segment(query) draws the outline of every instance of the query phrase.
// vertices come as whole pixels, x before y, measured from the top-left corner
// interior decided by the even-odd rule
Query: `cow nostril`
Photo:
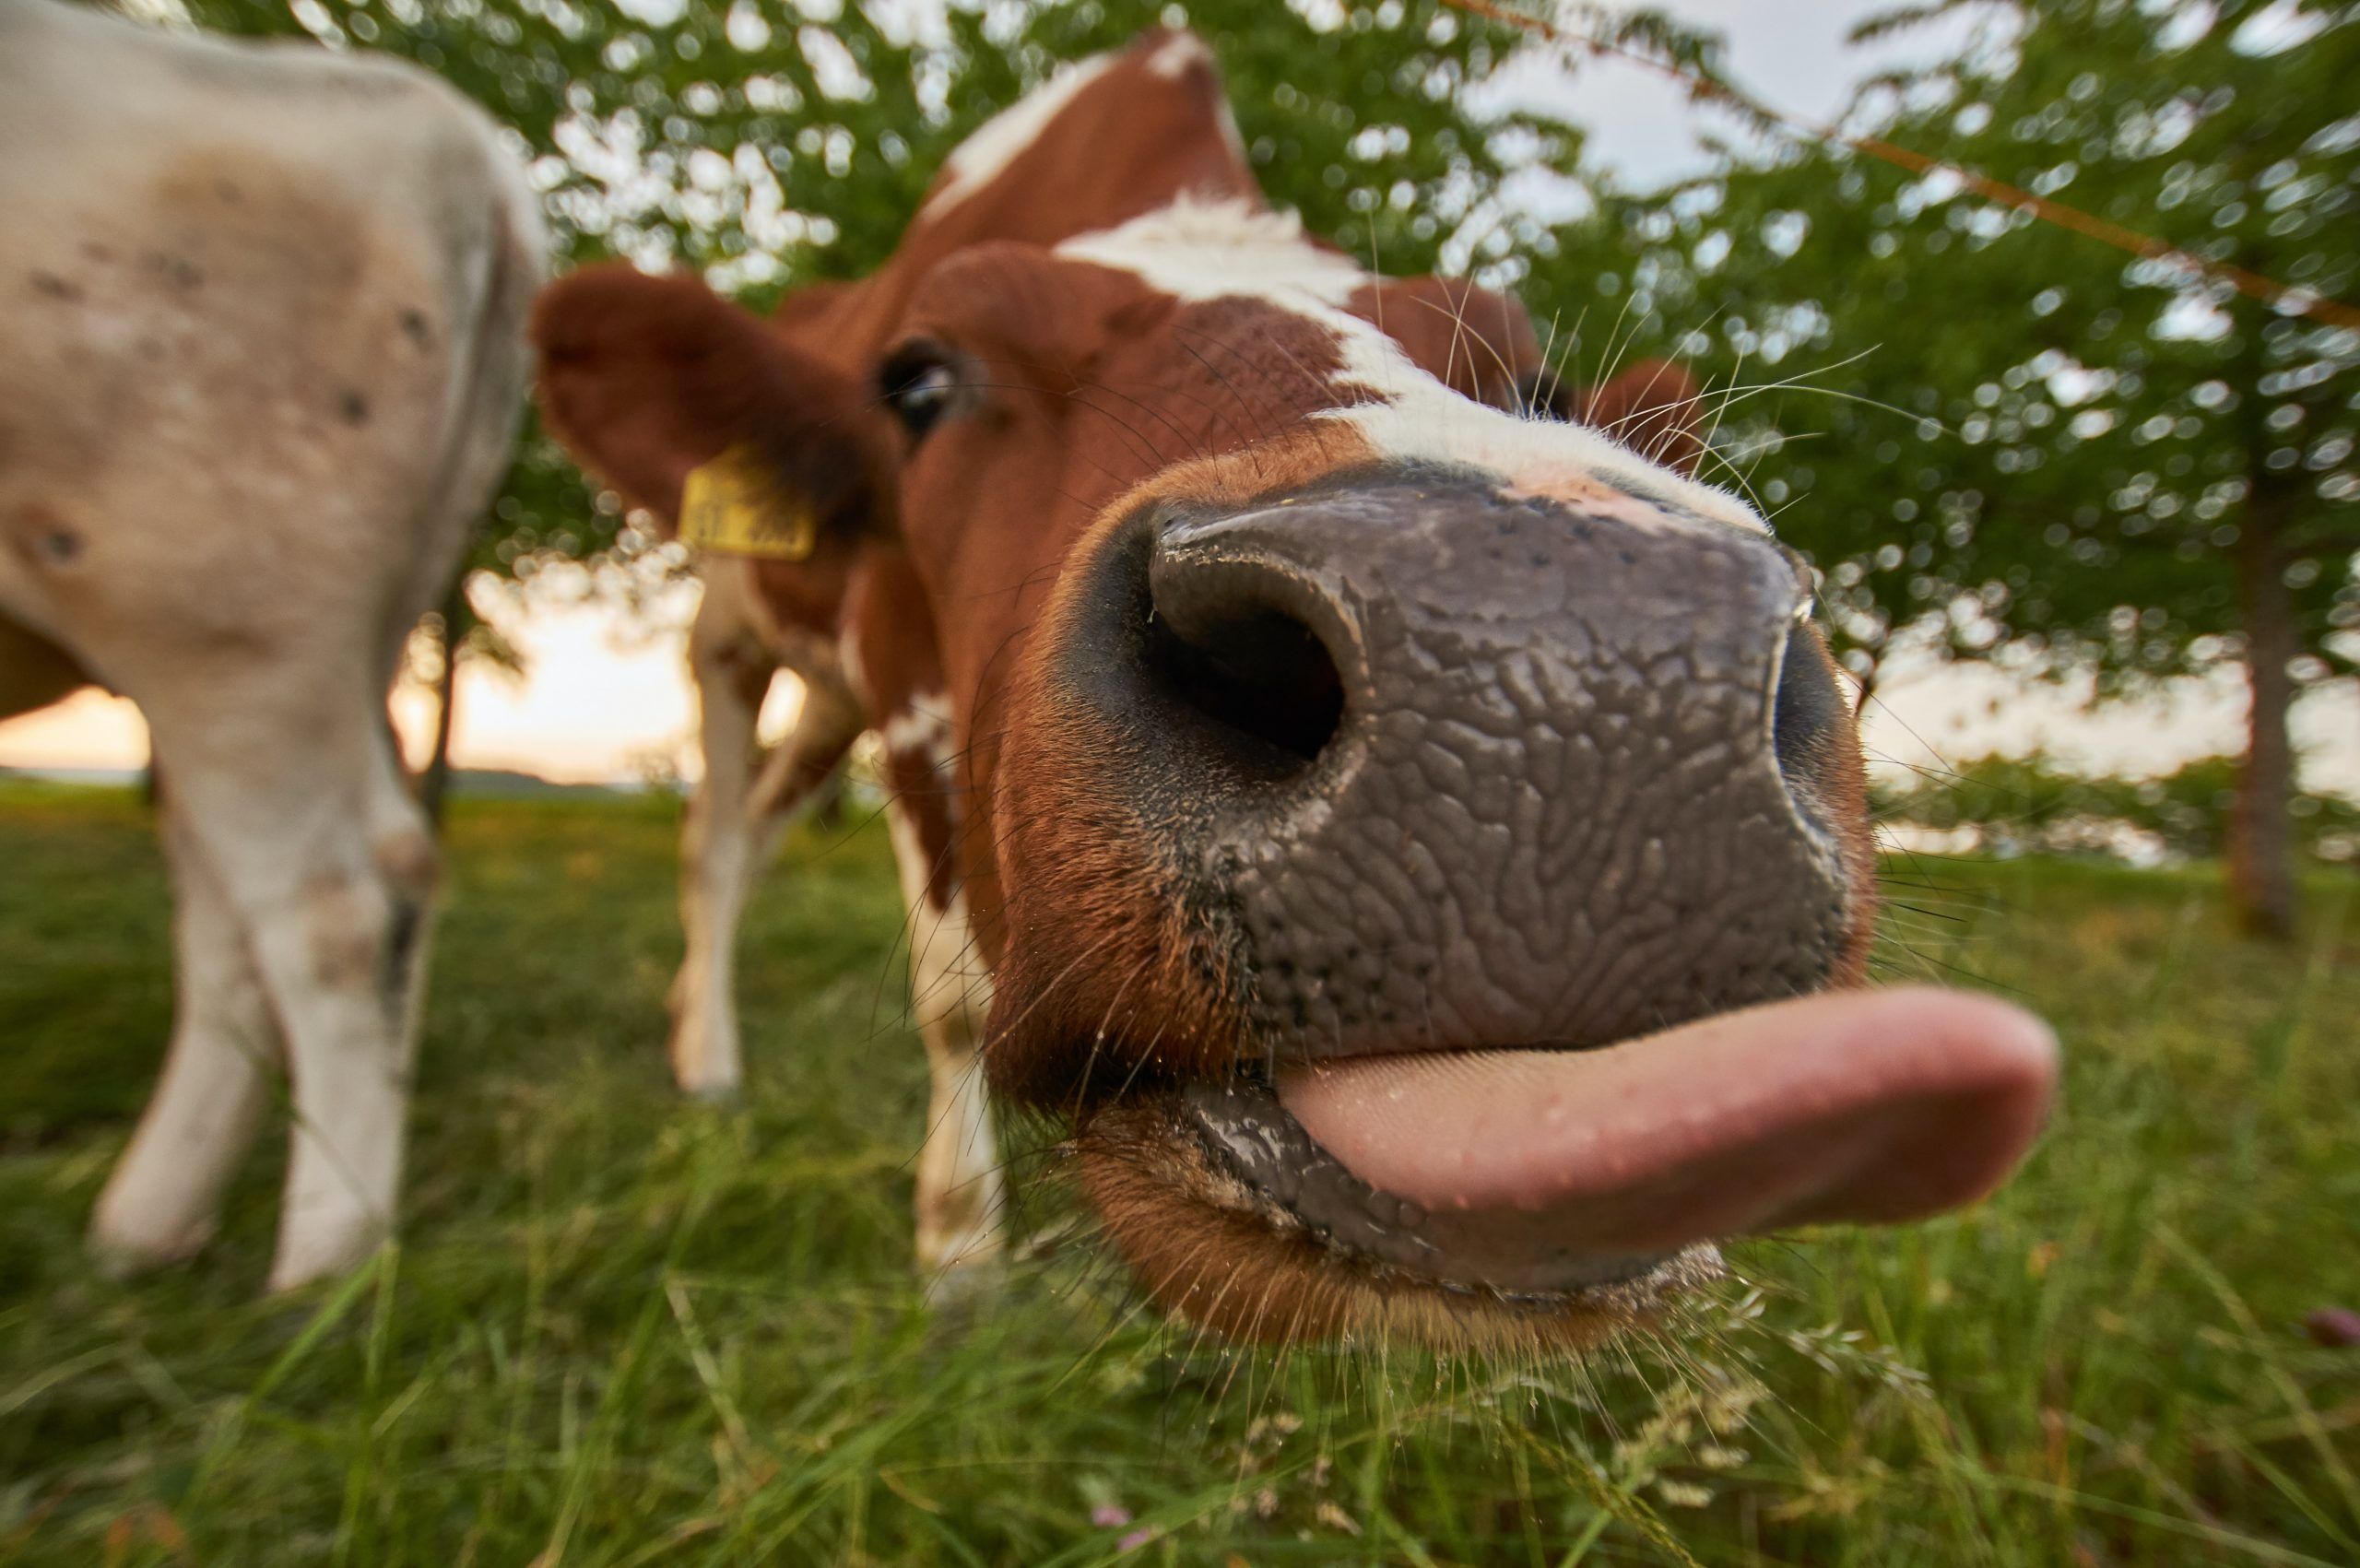
[[[1337,666],[1317,636],[1300,621],[1266,604],[1245,606],[1231,613],[1193,617],[1184,631],[1172,615],[1155,615],[1149,629],[1148,661],[1151,676],[1174,698],[1229,730],[1264,743],[1306,763],[1316,758],[1339,729],[1342,713],[1342,687]]]
[[[1788,631],[1781,658],[1773,711],[1773,737],[1777,764],[1791,789],[1806,801],[1814,799],[1833,763],[1836,739],[1847,709],[1823,645],[1809,625],[1798,623]]]

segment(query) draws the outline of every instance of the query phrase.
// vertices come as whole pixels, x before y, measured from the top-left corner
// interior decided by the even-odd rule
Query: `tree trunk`
[[[2281,544],[2281,498],[2258,486],[2246,510],[2236,548],[2249,701],[2247,747],[2229,826],[2229,882],[2235,914],[2249,931],[2274,937],[2289,937],[2295,927],[2297,903],[2290,831],[2294,762],[2288,718],[2295,687],[2287,666],[2298,651]]]
[[[450,777],[450,749],[454,722],[456,681],[460,638],[454,634],[458,616],[460,590],[455,584],[441,613],[441,665],[436,686],[436,723],[432,749],[419,783],[419,800],[431,822],[438,831],[442,826]]]

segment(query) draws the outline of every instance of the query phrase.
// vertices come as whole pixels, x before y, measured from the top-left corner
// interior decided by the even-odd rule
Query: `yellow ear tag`
[[[688,546],[703,550],[788,560],[807,560],[816,548],[818,526],[811,511],[786,500],[776,482],[761,473],[759,462],[747,448],[734,447],[690,472],[684,482],[679,515],[679,539]]]

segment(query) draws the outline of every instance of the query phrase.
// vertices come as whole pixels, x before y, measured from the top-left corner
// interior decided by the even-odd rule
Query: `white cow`
[[[291,1082],[293,1143],[271,1283],[287,1288],[354,1262],[387,1231],[395,1201],[436,853],[394,747],[384,701],[407,632],[443,590],[508,456],[528,360],[521,325],[544,270],[544,238],[533,194],[490,122],[438,81],[396,63],[159,33],[46,0],[0,0],[0,717],[50,701],[86,677],[131,697],[146,715],[163,782],[162,831],[176,891],[176,1020],[162,1080],[97,1208],[93,1244],[125,1266],[180,1258],[201,1245],[281,1070]]]

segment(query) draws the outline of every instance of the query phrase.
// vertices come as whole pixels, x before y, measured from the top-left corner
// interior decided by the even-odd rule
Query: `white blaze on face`
[[[1738,496],[1670,472],[1590,427],[1510,414],[1458,395],[1416,365],[1396,341],[1347,308],[1357,292],[1380,282],[1343,254],[1312,243],[1295,215],[1186,198],[1110,230],[1078,237],[1056,247],[1058,255],[1133,274],[1150,287],[1185,303],[1250,298],[1315,323],[1333,336],[1343,362],[1337,378],[1340,406],[1319,416],[1349,424],[1388,457],[1486,468],[1520,492],[1579,497],[1593,511],[1602,506],[1643,527],[1662,520],[1649,501],[1667,501],[1704,518],[1762,533],[1768,527]]]
[[[1110,53],[1068,66],[1053,76],[1050,80],[975,130],[953,151],[944,164],[939,187],[924,204],[922,213],[937,217],[985,188],[1035,142],[1076,95],[1104,73],[1118,57]]]
[[[1178,33],[1158,47],[1147,61],[1147,68],[1154,75],[1170,79],[1177,79],[1194,65],[1212,63],[1210,52],[1201,40],[1189,33]]]

